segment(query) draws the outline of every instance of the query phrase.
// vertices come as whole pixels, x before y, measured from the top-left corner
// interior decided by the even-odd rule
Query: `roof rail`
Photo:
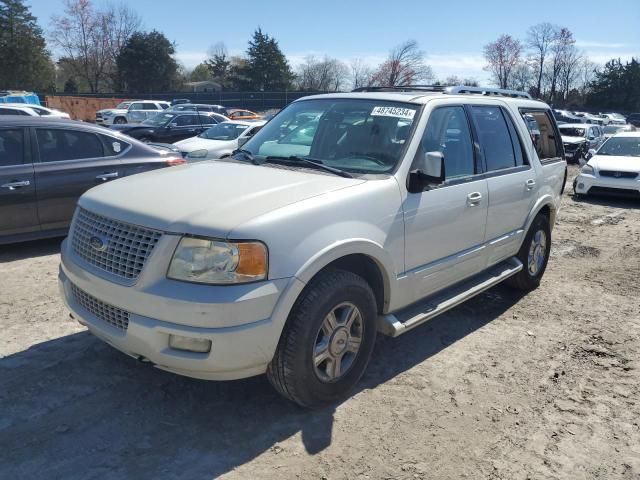
[[[520,91],[494,88],[463,86],[452,86],[446,88],[445,93],[450,94],[477,94],[491,96],[491,95],[530,99],[532,98],[528,93]]]
[[[360,87],[352,90],[352,92],[412,92],[416,91],[437,92],[444,92],[446,88],[444,85],[404,85],[402,86],[376,86]]]

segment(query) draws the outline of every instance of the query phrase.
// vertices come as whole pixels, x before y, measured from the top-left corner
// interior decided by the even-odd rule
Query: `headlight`
[[[587,164],[582,167],[581,172],[582,173],[592,175],[596,174],[594,169],[591,165]]]
[[[267,279],[267,250],[265,245],[259,242],[226,242],[203,238],[183,237],[180,242],[175,252],[170,265],[167,276],[172,279],[198,283],[217,284],[225,284],[244,283]]]
[[[204,149],[200,149],[202,150],[196,150],[187,154],[188,159],[189,158],[203,158],[207,157],[208,153],[208,150]]]
[[[113,112],[109,111],[105,111],[107,112],[102,112],[102,114],[104,117],[108,117],[113,115]]]

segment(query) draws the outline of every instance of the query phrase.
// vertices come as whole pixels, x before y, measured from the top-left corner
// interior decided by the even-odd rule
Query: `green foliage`
[[[627,112],[636,112],[640,111],[640,61],[634,57],[631,61],[624,64],[619,60],[612,60],[606,63],[602,71],[596,72],[596,77],[591,86],[591,90],[587,98],[587,106],[596,109],[609,109]]]
[[[71,77],[65,82],[64,87],[64,93],[73,94],[78,93],[78,86],[76,82],[73,77]]]
[[[205,63],[201,63],[195,67],[193,71],[190,74],[190,81],[194,82],[212,80],[212,76],[210,70],[208,66],[205,61]]]
[[[244,70],[236,72],[239,77],[246,76],[247,81],[244,87],[253,90],[275,91],[289,89],[294,77],[285,55],[282,53],[276,40],[263,32],[258,28],[254,33],[252,38],[249,43],[247,64]]]
[[[149,93],[167,91],[171,88],[177,76],[178,66],[173,56],[175,52],[175,46],[161,33],[154,30],[148,33],[136,32],[131,36],[124,46],[117,59],[117,65],[118,73],[124,85],[124,90],[129,93]]]
[[[47,49],[42,30],[37,23],[37,19],[33,16],[23,0],[0,0],[0,89],[12,89],[44,91],[50,91],[54,89],[54,67]]]

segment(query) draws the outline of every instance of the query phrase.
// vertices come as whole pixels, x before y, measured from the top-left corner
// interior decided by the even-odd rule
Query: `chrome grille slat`
[[[99,300],[79,288],[72,283],[69,284],[74,298],[76,302],[96,317],[114,327],[126,332],[128,328],[129,320],[129,312],[110,305]]]
[[[80,208],[74,220],[71,241],[74,252],[83,260],[101,270],[109,273],[128,281],[135,281],[142,270],[147,259],[162,236],[161,232],[107,218]],[[105,240],[107,245],[104,251],[96,250],[91,244],[91,240],[94,236]]]

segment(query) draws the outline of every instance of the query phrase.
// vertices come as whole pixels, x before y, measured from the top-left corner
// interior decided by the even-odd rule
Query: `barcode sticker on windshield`
[[[399,107],[377,106],[372,109],[371,116],[382,116],[400,118],[411,120],[413,119],[416,112],[416,110],[407,108]]]

